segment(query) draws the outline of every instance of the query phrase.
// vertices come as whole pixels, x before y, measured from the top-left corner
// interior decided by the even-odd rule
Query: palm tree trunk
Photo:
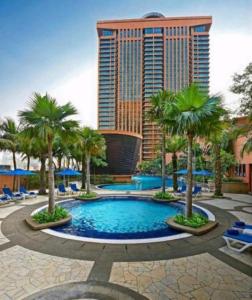
[[[178,187],[177,180],[177,173],[176,175],[177,169],[177,157],[176,153],[173,153],[172,158],[173,175],[173,191],[176,192],[177,192]]]
[[[90,192],[90,156],[88,153],[86,156],[86,193],[89,194]]]
[[[218,144],[217,143],[214,147],[215,155],[215,191],[214,195],[217,196],[223,196],[222,191],[222,173],[221,156],[221,146]]]
[[[162,182],[162,192],[165,193],[165,163],[166,159],[165,142],[165,133],[163,129],[162,136],[162,164],[161,168]]]
[[[31,156],[27,155],[27,168],[28,172],[30,168],[30,157]]]
[[[46,193],[46,170],[45,161],[46,161],[45,157],[42,156],[40,159],[41,164],[40,171],[40,181],[39,194],[41,195],[45,195]]]
[[[13,160],[13,166],[15,170],[17,168],[16,161],[16,155],[15,151],[12,152]],[[16,176],[14,176],[13,181],[13,190],[15,190],[16,184]]]
[[[53,158],[53,154],[52,143],[52,139],[50,136],[48,139],[48,160],[49,158],[48,165],[48,181],[49,193],[49,197],[48,212],[51,214],[55,213],[54,212],[55,207],[54,190],[55,186],[54,185],[54,177]]]
[[[193,183],[192,168],[192,148],[193,136],[190,134],[187,135],[188,141],[188,148],[187,167],[187,181],[186,200],[186,217],[188,218],[192,216],[192,187]]]
[[[81,186],[81,189],[85,189],[86,176],[85,173],[85,157],[83,154],[81,163],[82,165],[82,169],[81,184],[82,182]]]
[[[61,169],[62,161],[62,157],[60,156],[58,156],[58,168],[59,172]]]

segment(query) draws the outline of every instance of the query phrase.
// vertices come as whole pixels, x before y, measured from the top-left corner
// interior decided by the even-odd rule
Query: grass
[[[155,192],[154,198],[160,200],[165,200],[169,201],[174,200],[177,198],[175,197],[171,194],[167,192],[157,192],[156,194]]]
[[[89,192],[91,193],[86,193],[82,194],[77,197],[79,199],[91,199],[97,197],[97,194],[93,192]]]
[[[180,214],[175,216],[174,221],[179,224],[182,225],[194,228],[198,228],[208,223],[208,219],[200,214],[194,213],[193,212],[192,217],[188,218],[183,215]]]
[[[53,214],[49,214],[48,211],[42,211],[35,214],[32,217],[33,220],[38,223],[41,224],[58,221],[65,218],[69,216],[69,214],[67,210],[62,207],[56,205],[55,208],[54,212]]]

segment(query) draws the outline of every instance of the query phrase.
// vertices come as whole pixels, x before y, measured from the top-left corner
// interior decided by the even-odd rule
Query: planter
[[[218,222],[214,221],[210,221],[206,224],[198,228],[195,228],[178,224],[174,220],[174,218],[171,218],[166,221],[166,222],[168,225],[174,229],[195,235],[201,235],[206,233],[210,231],[215,228],[218,224]]]
[[[65,218],[54,222],[42,223],[42,224],[35,222],[32,218],[32,216],[28,216],[25,220],[26,223],[34,230],[40,230],[54,227],[63,225],[71,221],[72,217],[70,214],[69,216]]]
[[[241,182],[223,182],[222,185],[222,189],[223,193],[238,193],[245,194],[249,192],[249,185],[247,183]]]

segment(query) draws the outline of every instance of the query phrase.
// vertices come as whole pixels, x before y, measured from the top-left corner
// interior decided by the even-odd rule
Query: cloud
[[[57,101],[61,104],[64,102],[70,101],[77,109],[79,114],[78,118],[81,122],[81,124],[89,126],[96,128],[97,126],[97,69],[95,61],[93,64],[84,65],[82,70],[72,74],[71,76],[59,82],[48,89],[49,94],[57,99]]]
[[[234,94],[229,91],[229,89],[232,84],[232,77],[235,72],[241,73],[244,69],[252,60],[252,37],[250,34],[241,32],[227,32],[223,31],[213,30],[210,34],[210,93],[220,93],[224,95],[225,100],[225,104],[231,109],[237,109],[240,103],[239,100],[239,96]]]

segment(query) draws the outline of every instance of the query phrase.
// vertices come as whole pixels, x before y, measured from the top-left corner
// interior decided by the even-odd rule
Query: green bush
[[[60,206],[57,206],[56,204],[55,209],[53,214],[49,214],[47,210],[43,211],[37,213],[32,216],[32,219],[36,222],[40,224],[52,222],[58,221],[65,218],[69,216],[69,214],[67,210]]]
[[[89,193],[87,195],[87,193],[79,195],[77,198],[84,199],[88,199],[92,198],[97,197],[97,194],[93,192],[91,192]]]
[[[208,223],[208,219],[200,214],[195,213],[191,215],[193,216],[189,218],[188,218],[181,214],[175,216],[174,221],[179,224],[182,225],[195,228],[198,228]]]
[[[176,198],[171,194],[167,192],[157,192],[156,194],[155,192],[154,198],[164,200],[175,200]]]

